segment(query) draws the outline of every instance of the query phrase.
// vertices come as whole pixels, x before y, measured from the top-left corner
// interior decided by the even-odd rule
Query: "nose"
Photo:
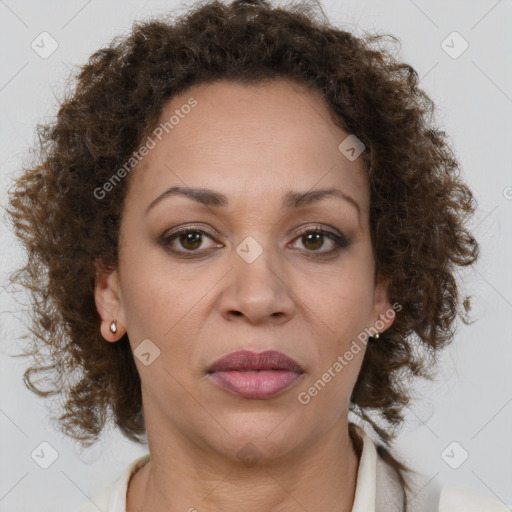
[[[292,318],[295,308],[295,304],[292,298],[293,294],[289,280],[277,263],[276,258],[272,259],[269,250],[263,250],[259,257],[250,263],[243,259],[238,253],[234,252],[232,256],[233,266],[232,271],[228,273],[226,285],[221,297],[219,306],[222,316],[229,321],[237,321],[255,324],[269,323],[273,325],[279,325],[288,321]]]

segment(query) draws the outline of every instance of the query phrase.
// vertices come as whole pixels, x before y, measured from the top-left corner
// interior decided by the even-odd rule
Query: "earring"
[[[374,337],[376,339],[380,338],[379,337],[379,333],[377,332]]]
[[[110,330],[112,333],[116,333],[117,331],[116,321],[114,319],[110,325]]]

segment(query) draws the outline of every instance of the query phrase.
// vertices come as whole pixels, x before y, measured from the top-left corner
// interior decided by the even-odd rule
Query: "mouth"
[[[249,399],[267,399],[278,395],[291,388],[301,377],[304,371],[296,361],[280,352],[272,350],[263,352],[258,354],[247,350],[243,350],[229,354],[217,361],[208,369],[207,374],[215,384],[228,393]]]

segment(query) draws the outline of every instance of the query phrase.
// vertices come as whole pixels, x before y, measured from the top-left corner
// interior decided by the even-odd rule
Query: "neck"
[[[127,496],[127,512],[167,512],[208,510],[212,512],[238,512],[241,508],[247,512],[259,512],[264,509],[279,512],[294,512],[299,509],[321,512],[351,512],[354,499],[360,450],[357,439],[351,440],[346,420],[343,426],[338,425],[329,431],[320,439],[304,448],[295,450],[293,456],[287,455],[277,461],[261,459],[253,465],[224,460],[224,464],[214,457],[206,458],[204,449],[188,450],[187,444],[182,442],[168,443],[155,449],[148,437],[152,459],[134,474],[129,484]]]

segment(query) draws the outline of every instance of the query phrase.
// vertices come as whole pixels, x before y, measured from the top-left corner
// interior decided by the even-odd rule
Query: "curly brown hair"
[[[32,339],[23,356],[33,356],[35,364],[24,372],[25,385],[40,396],[62,395],[65,400],[57,423],[61,431],[88,446],[96,441],[110,414],[122,433],[135,442],[146,442],[140,380],[126,336],[119,343],[106,343],[100,333],[100,318],[94,302],[94,288],[98,267],[116,268],[121,214],[129,175],[99,201],[95,194],[128,159],[155,125],[166,101],[194,85],[226,78],[245,85],[283,78],[320,90],[337,125],[360,140],[367,147],[362,154],[370,185],[370,231],[377,272],[389,279],[389,300],[402,306],[392,325],[376,342],[370,341],[351,398],[351,411],[370,424],[386,446],[395,438],[394,429],[403,422],[403,411],[413,397],[409,382],[414,376],[431,379],[438,353],[453,339],[456,315],[468,324],[469,298],[459,308],[456,267],[475,263],[480,247],[465,225],[477,206],[474,197],[460,177],[460,166],[448,144],[446,134],[433,126],[434,101],[418,86],[418,74],[412,66],[399,61],[387,42],[400,42],[393,35],[365,33],[361,38],[331,25],[315,4],[302,3],[276,9],[264,0],[237,0],[228,5],[216,1],[204,2],[178,17],[136,22],[130,34],[95,52],[72,79],[72,90],[61,103],[56,120],[39,126],[38,163],[22,172],[11,192],[8,211],[15,232],[28,251],[27,263],[10,277],[31,291]],[[39,373],[51,388],[43,390],[31,381]],[[379,449],[395,467],[405,469],[382,445]]]

